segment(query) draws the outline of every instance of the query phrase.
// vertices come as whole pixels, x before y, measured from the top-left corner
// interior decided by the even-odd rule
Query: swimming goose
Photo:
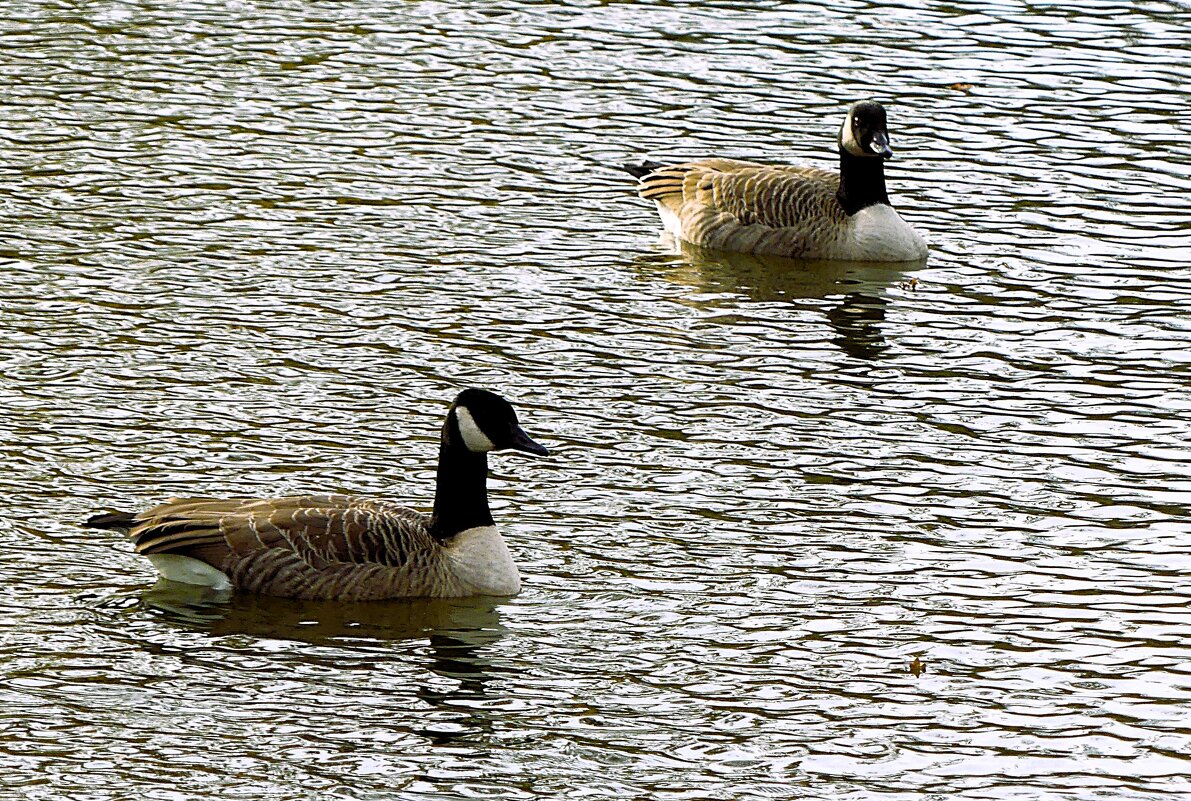
[[[520,576],[490,514],[486,490],[487,452],[509,449],[542,456],[548,452],[521,429],[513,407],[497,394],[469,388],[458,395],[448,411],[441,438],[434,506],[429,516],[388,501],[337,495],[294,496],[269,499],[176,498],[140,513],[116,512],[92,516],[83,526],[129,531],[138,553],[146,555],[163,577],[180,582],[294,598],[357,601],[409,597],[514,596],[520,589]]]
[[[639,179],[638,193],[642,198],[655,201],[665,228],[678,239],[718,250],[811,259],[870,261],[910,261],[926,258],[926,242],[891,207],[886,190],[883,162],[891,156],[884,108],[875,101],[860,101],[851,106],[839,134],[840,169],[838,174],[816,168],[774,165],[726,159],[713,159],[670,165],[652,162],[624,167]]]

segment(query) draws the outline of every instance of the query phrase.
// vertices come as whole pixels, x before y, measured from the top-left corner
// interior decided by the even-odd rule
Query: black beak
[[[893,154],[889,144],[888,135],[883,132],[878,132],[873,134],[869,147],[874,153],[885,159],[891,158]]]
[[[531,454],[542,456],[549,456],[549,450],[534,441],[518,426],[513,426],[511,441],[507,448]]]

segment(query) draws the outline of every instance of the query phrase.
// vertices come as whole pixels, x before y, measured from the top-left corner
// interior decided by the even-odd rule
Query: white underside
[[[757,239],[765,241],[770,247],[745,248],[746,252],[814,259],[896,262],[921,260],[928,256],[926,241],[890,206],[882,203],[863,209],[839,224],[826,221],[808,221],[804,228],[776,229],[790,234],[788,241],[799,241],[806,250],[790,253],[791,248],[784,249],[772,238],[758,233]],[[661,203],[657,203],[658,212],[665,229],[675,237],[702,246],[697,238],[684,237],[682,219]]]
[[[494,526],[470,528],[455,536],[443,550],[450,574],[472,594],[502,596],[516,595],[520,590],[520,576],[505,542]],[[171,581],[225,591],[234,587],[225,573],[197,559],[177,554],[148,554],[147,557],[163,578]]]
[[[190,557],[174,554],[148,554],[147,557],[163,578],[181,583],[209,587],[216,590],[231,590],[232,585],[227,575],[221,571],[199,560]]]
[[[520,589],[520,577],[511,555],[502,537],[493,525],[468,529],[456,535],[445,548],[443,552],[455,577],[476,594],[486,595],[509,596],[517,594]]]

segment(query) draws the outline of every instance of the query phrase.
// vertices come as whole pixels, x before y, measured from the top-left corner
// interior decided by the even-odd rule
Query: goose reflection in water
[[[142,605],[175,625],[217,636],[241,636],[265,640],[287,640],[342,649],[388,647],[395,643],[425,641],[429,644],[429,671],[450,682],[423,682],[416,696],[433,709],[450,713],[455,720],[445,727],[440,718],[414,732],[439,745],[464,740],[491,729],[492,722],[483,708],[490,699],[487,684],[496,674],[506,672],[484,656],[486,650],[506,635],[497,606],[508,599],[485,597],[454,599],[417,599],[350,603],[327,601],[304,601],[217,590],[163,579],[140,596]],[[303,659],[314,660],[314,656],[305,653]]]
[[[779,257],[731,253],[703,248],[664,235],[661,242],[667,253],[639,257],[639,264],[665,265],[663,277],[708,293],[729,292],[760,302],[796,302],[806,300],[830,300],[832,305],[824,309],[821,303],[812,307],[823,312],[833,332],[832,343],[854,359],[877,361],[890,349],[883,330],[889,287],[907,280],[913,272],[924,267],[926,262],[860,262],[796,260]]]

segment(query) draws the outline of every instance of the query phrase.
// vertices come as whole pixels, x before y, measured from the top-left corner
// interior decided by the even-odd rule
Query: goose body
[[[520,589],[520,576],[506,545],[493,522],[486,496],[487,451],[509,449],[542,455],[547,452],[520,429],[513,408],[499,396],[479,390],[466,390],[455,399],[443,427],[434,508],[429,516],[389,501],[342,495],[314,495],[259,499],[181,498],[138,513],[117,512],[92,516],[84,526],[128,530],[137,552],[145,555],[165,578],[186,583],[293,598],[357,601],[409,597],[460,597],[480,595],[514,596]]]
[[[924,240],[890,205],[886,189],[883,163],[890,155],[884,107],[869,100],[852,105],[841,129],[839,142],[840,170],[836,173],[816,168],[767,164],[727,159],[709,159],[670,165],[651,162],[625,168],[639,178],[638,193],[642,198],[654,201],[666,230],[678,239],[705,247],[734,252],[812,259],[871,261],[908,261],[924,259],[928,252]]]

